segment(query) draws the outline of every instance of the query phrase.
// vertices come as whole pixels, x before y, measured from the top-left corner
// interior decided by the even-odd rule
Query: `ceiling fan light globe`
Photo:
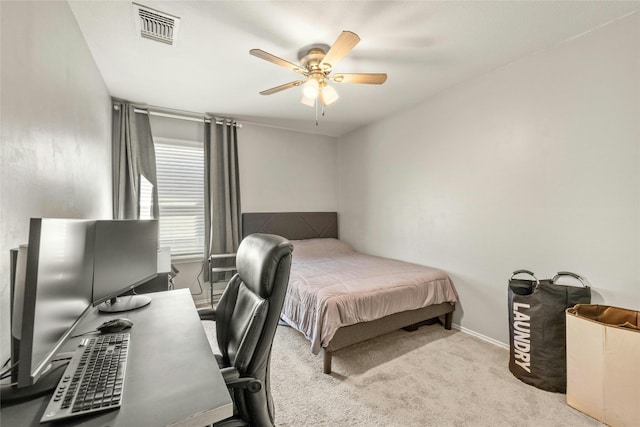
[[[320,95],[322,103],[325,106],[330,105],[337,101],[339,97],[339,96],[337,92],[332,86],[326,85],[322,88]]]
[[[315,101],[316,101],[315,97],[313,98],[307,97],[303,94],[302,98],[301,99],[301,103],[310,107],[314,107],[315,105]]]
[[[311,77],[303,86],[303,96],[309,98],[314,99],[318,96],[319,84],[317,80],[312,78]]]

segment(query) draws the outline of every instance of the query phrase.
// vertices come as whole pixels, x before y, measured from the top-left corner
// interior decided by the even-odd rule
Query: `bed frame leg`
[[[450,312],[445,314],[445,318],[444,327],[446,330],[451,330],[452,328],[452,322],[453,312]]]
[[[331,374],[332,352],[325,349],[323,351],[323,373],[326,374]]]

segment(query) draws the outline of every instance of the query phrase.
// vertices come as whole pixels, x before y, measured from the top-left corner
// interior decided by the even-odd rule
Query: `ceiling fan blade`
[[[297,81],[290,82],[276,87],[265,90],[259,93],[262,95],[268,95],[282,91],[292,87],[300,86],[305,82],[301,80],[297,80]]]
[[[358,35],[349,31],[343,31],[329,50],[321,62],[320,66],[328,65],[334,67],[342,58],[348,54],[351,50],[360,40]]]
[[[307,72],[308,71],[296,64],[290,62],[271,54],[260,49],[252,49],[248,52],[252,55],[275,64],[289,69],[295,72],[301,73],[306,75]]]
[[[338,83],[344,83],[367,84],[380,84],[384,83],[387,79],[387,74],[381,73],[348,73],[344,74],[336,74],[330,79]]]

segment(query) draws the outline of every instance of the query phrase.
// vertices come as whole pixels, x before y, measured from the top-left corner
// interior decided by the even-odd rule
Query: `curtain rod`
[[[200,114],[203,117],[196,117],[180,114],[170,113],[148,109],[144,109],[135,107],[134,109],[134,113],[147,114],[160,117],[172,118],[182,120],[210,123],[211,122],[211,118],[204,114]],[[216,118],[215,124],[224,124],[225,122]],[[242,128],[242,124],[238,123],[235,123],[232,125],[238,128]],[[119,109],[119,105],[114,105],[114,109]],[[195,114],[199,114],[201,113],[193,113]]]
[[[199,122],[211,123],[211,119],[204,116],[201,118],[162,112],[150,110],[145,110],[137,108],[133,110],[137,113],[147,114],[160,117],[172,118],[182,120],[192,121]],[[238,123],[233,123],[232,125],[238,128],[242,128],[242,124]],[[221,120],[216,119],[215,124],[225,124],[225,122]]]

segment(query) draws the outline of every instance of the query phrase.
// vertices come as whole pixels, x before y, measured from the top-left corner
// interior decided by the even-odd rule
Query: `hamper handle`
[[[510,280],[514,278],[516,275],[521,274],[527,274],[535,279],[537,285],[538,283],[539,285],[539,281],[537,278],[534,274],[534,273],[528,270],[521,269],[523,270],[517,270],[513,272],[510,278]]]
[[[553,277],[552,282],[555,283],[558,278],[562,276],[569,276],[578,280],[584,286],[582,287],[587,287],[589,286],[585,283],[585,279],[579,275],[571,272],[565,271],[560,271]]]

